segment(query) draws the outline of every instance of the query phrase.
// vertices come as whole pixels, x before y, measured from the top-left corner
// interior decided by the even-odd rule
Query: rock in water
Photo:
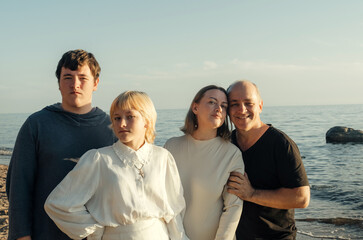
[[[344,127],[340,126],[336,126],[329,129],[326,134],[326,142],[329,143],[346,143],[350,142],[363,143],[363,131],[359,130],[356,130],[352,128]]]

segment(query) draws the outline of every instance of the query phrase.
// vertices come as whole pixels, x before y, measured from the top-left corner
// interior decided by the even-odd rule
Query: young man
[[[262,111],[263,103],[256,85],[248,81],[237,81],[228,88],[229,115],[236,128],[232,133],[232,141],[242,152],[246,174],[231,173],[228,185],[228,192],[233,193],[245,201],[242,214],[236,234],[237,239],[296,239],[296,230],[294,218],[294,208],[307,208],[310,198],[310,190],[308,181],[297,145],[283,132],[261,121],[260,115]]]
[[[99,81],[100,67],[93,54],[87,52],[83,50],[73,50],[65,53],[59,61],[56,73],[62,98],[62,103],[53,104],[33,114],[25,121],[18,134],[10,163],[7,177],[6,188],[9,201],[9,240],[20,239],[44,240],[49,239],[69,239],[63,232],[59,230],[45,212],[43,207],[46,199],[50,193],[74,166],[76,161],[88,150],[113,144],[115,138],[109,126],[111,122],[107,114],[100,109],[91,105],[93,92],[97,90]]]

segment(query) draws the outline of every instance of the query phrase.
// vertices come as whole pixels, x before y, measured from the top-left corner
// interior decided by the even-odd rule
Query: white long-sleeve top
[[[85,153],[75,167],[51,193],[45,203],[45,210],[60,229],[73,239],[81,239],[105,227],[116,227],[154,218],[163,219],[166,223],[171,239],[188,239],[185,235],[180,213],[185,207],[185,202],[183,196],[183,190],[176,164],[172,155],[166,149],[146,143],[136,152],[119,141],[111,146],[92,150]],[[144,177],[139,170],[141,167]]]
[[[231,143],[218,137],[209,140],[201,141],[195,139],[189,135],[172,138],[167,141],[165,146],[173,155],[177,164],[184,190],[184,195],[186,203],[186,208],[184,218],[184,224],[185,232],[191,240],[230,240],[234,239],[235,234],[242,211],[243,202],[239,198],[232,194],[227,193],[225,186],[231,172],[236,171],[244,173],[244,165],[241,152],[238,148]]]

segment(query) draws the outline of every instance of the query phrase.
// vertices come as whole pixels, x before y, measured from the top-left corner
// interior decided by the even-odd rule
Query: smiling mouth
[[[249,118],[249,115],[244,115],[246,116],[235,116],[235,118],[244,120],[245,119]]]

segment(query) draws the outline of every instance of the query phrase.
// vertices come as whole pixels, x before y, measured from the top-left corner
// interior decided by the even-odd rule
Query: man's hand
[[[253,188],[248,178],[246,171],[243,176],[241,173],[237,172],[231,172],[227,185],[227,190],[228,192],[237,196],[241,199],[243,200],[250,201],[252,198],[256,190]]]

